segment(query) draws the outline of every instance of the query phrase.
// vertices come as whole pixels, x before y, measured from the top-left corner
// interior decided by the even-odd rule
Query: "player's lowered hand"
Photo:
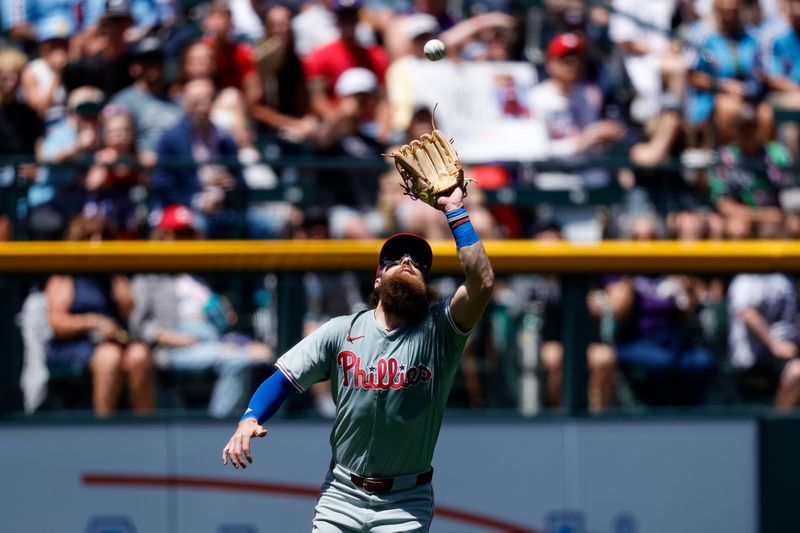
[[[256,437],[261,438],[267,436],[267,429],[260,425],[255,418],[247,418],[239,423],[237,429],[223,450],[222,457],[224,465],[227,465],[228,458],[230,455],[231,464],[238,469],[239,467],[246,468],[247,464],[253,461],[250,449],[250,445],[251,439]]]

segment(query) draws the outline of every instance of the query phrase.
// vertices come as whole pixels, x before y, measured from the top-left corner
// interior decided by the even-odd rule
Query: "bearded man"
[[[494,277],[490,262],[463,206],[461,189],[456,188],[451,194],[438,198],[436,207],[445,213],[453,233],[466,280],[455,292],[436,303],[425,279],[432,265],[432,250],[423,238],[410,234],[397,234],[382,245],[371,303],[375,308],[355,314],[334,318],[289,350],[275,363],[278,370],[257,389],[233,436],[223,450],[223,463],[244,468],[252,462],[250,440],[268,433],[262,425],[293,391],[303,392],[314,383],[331,378],[336,414],[331,436],[332,461],[318,501],[312,527],[314,532],[372,531],[391,532],[428,532],[433,514],[432,472],[431,463],[446,401],[469,331],[478,321],[493,291]]]

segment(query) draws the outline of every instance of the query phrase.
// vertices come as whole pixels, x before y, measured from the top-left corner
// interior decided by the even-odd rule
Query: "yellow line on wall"
[[[0,272],[117,271],[249,271],[370,270],[375,268],[381,241],[311,241],[192,241],[172,242],[122,241],[98,243],[80,242],[0,242]],[[486,241],[485,245],[496,272],[685,272],[800,271],[800,243],[789,241],[751,241],[690,243],[665,241],[647,243],[620,241],[609,241],[596,244],[544,243],[518,241]],[[454,245],[451,241],[432,242],[435,272],[452,272],[460,270]]]

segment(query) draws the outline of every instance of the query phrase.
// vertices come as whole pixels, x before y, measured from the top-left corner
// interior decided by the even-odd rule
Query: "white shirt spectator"
[[[294,17],[291,23],[295,41],[295,51],[301,58],[312,50],[329,43],[339,38],[339,30],[337,29],[333,13],[320,3],[314,3]]]
[[[599,120],[602,107],[602,94],[597,86],[586,84],[577,84],[568,95],[563,94],[553,82],[545,81],[534,87],[531,96],[531,101],[535,111],[544,120],[550,142],[550,156],[556,158],[564,158],[578,155],[578,138],[584,128]]]
[[[265,33],[263,24],[256,13],[250,0],[229,0],[229,7],[231,11],[234,32],[237,37],[243,37],[249,42],[253,43],[264,37]]]
[[[56,74],[43,58],[38,58],[30,62],[25,68],[36,81],[37,91],[44,92],[53,86],[56,78]],[[57,88],[54,90],[50,107],[46,110],[43,118],[47,127],[51,126],[65,117],[66,113],[66,102],[67,94],[63,84],[59,84]]]
[[[796,322],[797,307],[795,287],[790,279],[782,274],[738,274],[731,283],[728,292],[730,322],[729,343],[732,364],[740,368],[751,368],[759,356],[764,354],[767,348],[756,336],[749,331],[743,321],[738,317],[738,313],[747,308],[755,308],[768,324],[771,337],[780,340],[798,340],[798,330]]]
[[[661,56],[668,51],[672,16],[676,6],[676,0],[648,0],[646,9],[642,9],[642,2],[638,0],[614,0],[613,5],[615,11],[610,18],[609,31],[611,39],[616,43],[634,42],[646,45],[649,52],[641,54],[625,53],[624,62],[627,73],[637,93],[637,97],[632,106],[632,114],[636,120],[642,122],[656,115],[660,109],[662,79],[661,74]]]
[[[646,43],[652,51],[662,52],[668,48],[671,25],[671,19],[676,6],[677,0],[648,0],[646,9],[642,9],[642,0],[613,0],[614,11],[609,19],[609,33],[612,40],[616,43],[633,41]]]
[[[544,121],[548,137],[550,149],[549,157],[574,160],[579,156],[588,155],[593,150],[581,151],[579,140],[584,129],[599,120],[602,107],[602,94],[597,86],[586,84],[577,84],[568,95],[562,93],[551,79],[536,85],[531,94],[531,103],[535,113]],[[596,242],[602,238],[602,227],[597,217],[593,206],[559,207],[556,217],[561,225],[565,239],[574,242]],[[558,172],[541,172],[537,174],[535,183],[538,188],[549,190],[578,189],[608,186],[610,180],[608,172],[602,169],[589,169],[576,174],[570,174]]]

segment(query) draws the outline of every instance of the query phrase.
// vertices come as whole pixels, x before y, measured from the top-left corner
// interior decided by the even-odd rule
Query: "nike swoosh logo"
[[[346,341],[351,342],[360,339],[364,337],[364,335],[354,337],[346,336]]]

